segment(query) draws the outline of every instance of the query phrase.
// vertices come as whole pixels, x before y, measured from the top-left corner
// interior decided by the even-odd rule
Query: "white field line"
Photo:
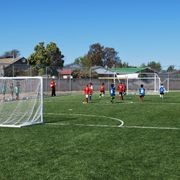
[[[180,130],[180,128],[174,127],[157,127],[153,126],[155,127],[147,126],[122,126],[122,128],[130,128],[143,129],[152,129],[165,130]]]
[[[106,116],[90,115],[82,114],[74,114],[60,113],[47,113],[45,114],[58,115],[66,115],[70,116],[68,115],[73,116],[79,116],[94,117],[105,118],[113,120],[120,122],[121,123],[117,126],[113,126],[116,127],[120,127],[124,125],[124,122],[121,120],[117,118],[110,117]],[[92,126],[103,126],[107,127],[110,125],[89,125]],[[50,124],[54,124],[52,123],[47,123]],[[77,124],[80,125],[84,125],[82,124]]]
[[[90,115],[82,114],[69,114],[67,115],[73,116],[79,116],[94,117],[105,118],[117,121],[118,121],[122,124],[116,125],[106,125],[90,124],[82,124],[76,123],[78,124],[62,123],[45,123],[49,125],[53,125],[70,126],[78,126],[95,127],[105,127],[120,128],[118,127],[125,128],[142,129],[150,129],[167,130],[180,130],[180,128],[176,127],[159,127],[153,126],[155,127],[151,126],[124,126],[124,122],[121,119],[117,118],[110,117],[106,116]],[[57,115],[66,115],[68,114],[66,113],[46,113],[44,114]]]

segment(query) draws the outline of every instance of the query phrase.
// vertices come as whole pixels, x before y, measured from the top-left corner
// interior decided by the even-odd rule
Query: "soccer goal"
[[[160,83],[161,83],[159,76],[156,74],[154,74],[148,77],[139,77],[138,74],[130,74],[128,75],[116,75],[115,79],[117,79],[119,83],[120,81],[125,83],[126,85],[127,90],[127,94],[134,94],[138,93],[138,89],[139,89],[141,84],[143,84],[145,89],[146,89],[146,94],[152,95],[154,94],[158,94],[159,92]]]
[[[0,126],[3,127],[21,127],[36,124],[43,123],[43,81],[42,77],[0,77],[0,86],[1,90],[0,99]]]

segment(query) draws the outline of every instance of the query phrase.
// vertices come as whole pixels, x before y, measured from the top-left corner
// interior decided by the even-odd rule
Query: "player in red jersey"
[[[117,91],[118,89],[120,99],[123,100],[124,90],[124,85],[122,83],[121,81],[118,85]]]
[[[124,90],[123,95],[126,95],[126,89],[127,91],[126,85],[127,84],[123,83],[123,88]]]
[[[89,95],[89,85],[87,84],[84,88],[85,102],[86,103],[88,103]]]
[[[93,85],[90,81],[89,88],[89,101],[93,100],[92,99],[93,91]]]
[[[54,79],[52,79],[50,83],[50,87],[52,91],[51,92],[51,96],[56,96],[56,83]]]
[[[104,96],[105,94],[105,87],[103,82],[100,87],[100,95],[99,96],[100,98]]]

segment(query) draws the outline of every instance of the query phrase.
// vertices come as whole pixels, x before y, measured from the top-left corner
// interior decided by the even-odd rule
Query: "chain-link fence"
[[[54,73],[55,69],[57,73],[53,77],[56,82],[56,91],[58,95],[58,93],[78,91],[83,91],[84,86],[85,86],[91,82],[93,83],[94,91],[99,91],[100,87],[100,86],[103,82],[105,85],[105,89],[109,91],[110,84],[113,83],[118,83],[111,74],[98,74],[95,72],[93,72],[91,68],[86,68],[80,69],[75,67],[71,69],[69,67],[69,74],[63,74],[61,70],[56,67],[50,67],[42,68],[41,70],[37,68],[39,67],[34,67],[27,65],[18,64],[14,64],[10,66],[5,67],[3,72],[3,76],[15,77],[20,76],[36,76],[38,75],[43,76],[44,92],[46,94],[50,94],[51,90],[50,86],[50,82]],[[168,91],[180,90],[180,72],[178,71],[177,71],[173,73],[167,73],[161,77],[160,78],[160,82],[162,82]],[[141,81],[133,79],[129,81],[128,82],[128,88],[132,90],[137,90],[138,87]],[[159,84],[156,84],[156,88],[158,88]],[[127,83],[126,79],[123,83]],[[100,79],[99,76],[104,78]],[[152,83],[152,86],[154,86],[154,83]]]

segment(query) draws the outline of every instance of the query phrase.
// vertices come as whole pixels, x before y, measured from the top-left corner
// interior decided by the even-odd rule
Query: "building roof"
[[[131,67],[133,68],[129,67],[131,68],[111,68],[111,71],[121,74],[124,74],[137,73],[148,71],[149,72],[154,72],[151,68],[147,67],[143,68],[137,67]]]
[[[0,64],[9,64],[13,63],[15,59],[13,58],[3,58],[1,59],[0,60]]]
[[[0,57],[0,65],[5,65],[6,66],[14,63],[20,60],[21,59],[26,59],[23,57],[19,57],[15,58],[3,58],[1,59]]]
[[[64,69],[59,71],[61,75],[71,75],[72,74],[72,70],[70,69]]]
[[[110,69],[103,68],[105,67],[97,66],[95,66],[90,69],[98,74],[109,75],[114,75],[114,71],[113,73]]]

